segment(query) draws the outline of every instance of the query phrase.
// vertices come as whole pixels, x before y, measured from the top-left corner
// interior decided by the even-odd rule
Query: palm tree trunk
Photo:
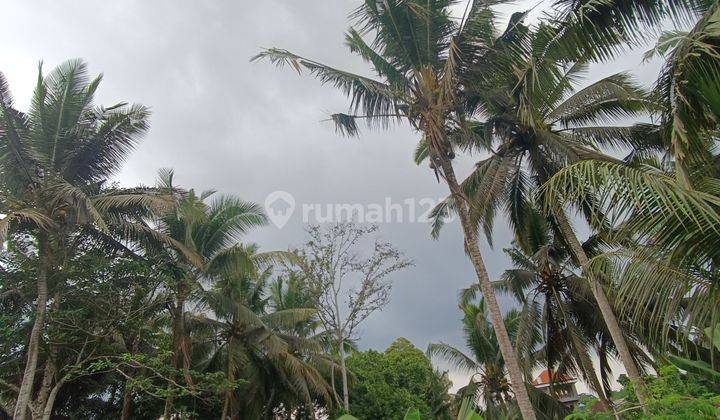
[[[513,346],[506,328],[504,324],[502,315],[496,298],[480,251],[476,232],[469,219],[469,215],[464,196],[461,192],[460,186],[456,178],[452,164],[447,156],[441,156],[439,159],[444,177],[456,204],[457,209],[464,235],[465,248],[474,267],[482,293],[487,304],[492,325],[497,338],[502,355],[509,372],[510,378],[522,417],[526,420],[535,420],[536,418],[519,364],[514,352]]]
[[[48,241],[45,234],[41,233],[38,237],[38,256],[39,262],[37,276],[37,297],[35,311],[35,318],[28,345],[26,364],[14,411],[13,419],[20,420],[25,419],[27,409],[34,387],[35,373],[37,366],[41,333],[44,327],[48,292],[47,287],[48,253]]]
[[[233,336],[230,336],[227,345],[227,351],[228,355],[227,358],[226,377],[228,381],[234,381],[234,372],[232,366],[232,359],[233,347],[234,343]],[[230,411],[231,400],[232,394],[232,389],[227,389],[225,393],[222,415],[221,419],[226,420]]]
[[[185,298],[181,289],[178,294],[173,312],[173,324],[172,329],[173,343],[172,366],[177,369],[182,369],[185,374],[187,381],[187,375],[185,372],[185,362],[184,339],[185,330],[184,325],[184,308]],[[174,398],[170,396],[166,398],[164,413],[165,420],[169,418],[172,414]],[[172,386],[168,385],[169,390]]]
[[[185,326],[184,312],[184,308],[186,301],[186,296],[184,290],[178,299],[175,329],[176,341],[176,360],[179,360],[178,368],[182,369],[183,375],[187,385],[191,388],[194,386],[192,378],[190,374],[190,347]]]
[[[57,345],[49,344],[42,381],[35,402],[36,408],[37,406],[39,410],[44,412],[49,400],[51,392],[53,389],[53,383],[56,379],[56,376],[58,372],[56,363],[58,350]],[[53,297],[53,302],[51,305],[51,312],[58,312],[60,304],[60,295],[57,291]],[[50,403],[50,408],[52,411],[52,403]]]
[[[639,371],[633,359],[628,345],[621,328],[613,311],[612,306],[600,283],[596,280],[592,274],[586,271],[589,260],[585,252],[575,234],[566,216],[563,211],[557,211],[554,215],[561,231],[586,276],[590,284],[590,288],[596,300],[606,325],[620,356],[622,362],[629,377],[634,385],[635,392],[639,402],[645,411],[645,385],[639,373]]]
[[[173,310],[172,339],[173,346],[172,347],[172,363],[173,368],[178,368],[180,364],[179,359],[181,351],[180,332],[182,328],[182,318],[184,310],[184,304],[182,298],[177,298]],[[173,405],[173,398],[172,395],[166,397],[163,417],[165,420],[169,419],[172,413]],[[171,391],[172,385],[168,384],[168,391]],[[174,376],[176,375],[172,374],[170,375]]]
[[[346,364],[345,359],[344,342],[344,338],[341,336],[339,340],[339,350],[341,366],[341,371],[343,391],[343,406],[346,413],[350,413],[349,406],[349,399],[348,382]]]

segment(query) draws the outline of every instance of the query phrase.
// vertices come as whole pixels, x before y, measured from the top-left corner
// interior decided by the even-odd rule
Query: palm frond
[[[625,73],[619,73],[600,80],[577,92],[555,107],[547,117],[548,121],[561,123],[565,126],[580,125],[602,121],[612,121],[628,117],[633,118],[658,107],[647,98],[647,94]]]
[[[370,124],[378,123],[386,127],[389,121],[399,116],[397,106],[403,101],[404,93],[385,83],[330,67],[312,60],[302,57],[281,49],[272,48],[265,50],[253,57],[252,61],[267,59],[278,67],[290,66],[301,74],[303,68],[307,70],[324,84],[330,84],[339,89],[351,99],[350,108],[352,112],[360,111],[366,121]],[[338,129],[348,134],[356,134],[355,118],[346,114],[334,114],[333,121],[344,123],[337,125]],[[350,120],[355,128],[348,130]],[[341,115],[346,118],[340,118]]]
[[[605,126],[573,127],[561,130],[562,134],[569,136],[575,142],[582,144],[596,145],[607,150],[617,150],[621,151],[632,150],[636,153],[646,151],[654,151],[656,152],[665,150],[666,145],[663,139],[660,126],[653,124],[640,123],[630,126]]]
[[[115,228],[117,228],[123,237],[136,242],[150,245],[152,249],[152,244],[166,246],[176,251],[192,264],[196,267],[200,268],[204,267],[204,262],[201,256],[181,242],[173,238],[158,231],[152,227],[142,223],[126,221],[120,221]]]
[[[687,24],[707,10],[709,2],[702,0],[665,0],[661,1],[649,0],[632,1],[620,0],[597,1],[593,0],[558,0],[553,4],[557,13],[549,19],[554,27],[559,29],[553,46],[569,58],[582,58],[598,60],[607,60],[624,51],[627,45],[633,46],[638,45],[656,33],[664,19],[669,18],[678,24]]]
[[[89,195],[79,187],[68,182],[63,179],[57,179],[48,186],[47,190],[53,203],[53,207],[57,209],[64,209],[63,211],[72,211],[77,213],[77,220],[78,224],[94,224],[102,231],[107,231],[108,227],[106,221],[100,211],[96,208],[90,195]]]
[[[442,343],[431,343],[428,347],[427,352],[426,352],[429,358],[437,357],[453,366],[453,367],[466,373],[476,373],[479,369],[478,364],[471,358],[456,348],[448,344]]]
[[[720,198],[702,191],[689,189],[677,184],[673,178],[654,169],[645,167],[633,168],[610,162],[584,161],[565,168],[552,177],[542,188],[546,207],[559,202],[575,202],[588,193],[593,193],[600,208],[612,209],[612,215],[617,220],[627,220],[616,235],[641,235],[638,239],[647,238],[680,255],[690,252],[708,259],[715,256],[715,250],[720,243],[720,236],[718,230]]]
[[[418,165],[422,164],[425,160],[429,158],[430,154],[429,143],[427,138],[423,137],[418,143],[414,152],[413,158],[414,164]]]
[[[66,153],[74,148],[75,139],[79,137],[84,129],[83,120],[92,103],[94,94],[101,80],[101,75],[90,81],[88,74],[87,64],[79,59],[66,61],[58,66],[44,78],[45,92],[44,101],[36,111],[38,117],[43,121],[38,127],[43,131],[33,130],[34,146],[47,171],[59,171],[63,164],[62,159]]]
[[[173,197],[162,193],[152,188],[130,188],[115,190],[107,193],[92,197],[91,200],[98,211],[102,213],[152,214],[162,214],[175,209],[176,203]]]
[[[263,210],[259,205],[251,202],[246,202],[231,196],[220,196],[212,201],[205,216],[207,220],[197,226],[193,239],[194,243],[202,248],[198,250],[204,255],[212,255],[218,250],[231,245],[241,235],[245,234],[249,229],[265,225],[268,222]]]
[[[104,179],[114,174],[149,128],[149,109],[141,105],[136,104],[130,105],[121,104],[107,109],[102,107],[93,110],[87,124],[92,126],[85,128],[88,136],[83,135],[73,140],[71,149],[64,152],[60,170],[65,178],[71,181],[92,182]]]
[[[3,171],[3,185],[12,190],[21,191],[36,179],[35,169],[36,165],[30,145],[27,140],[29,129],[26,116],[14,109],[12,97],[5,75],[0,72],[0,167]]]
[[[317,310],[313,308],[290,308],[292,309],[287,309],[276,311],[264,316],[264,320],[267,325],[286,328],[291,328],[300,323],[311,319],[316,316]]]
[[[517,162],[516,157],[509,154],[505,156],[494,154],[490,157],[477,163],[473,172],[461,185],[464,192],[470,199],[471,218],[474,224],[482,227],[489,243],[492,244],[492,231],[496,212],[501,206],[504,194],[508,187],[508,176]]]
[[[679,333],[685,337],[692,336],[693,330],[690,326],[701,329],[712,324],[713,314],[717,311],[716,298],[711,291],[712,286],[709,280],[679,267],[651,252],[644,251],[620,250],[597,256],[591,260],[591,269],[601,275],[611,275],[614,280],[617,293],[616,307],[621,315],[629,318],[637,330],[643,334],[655,346],[667,346],[672,333]]]
[[[351,27],[345,37],[345,42],[351,52],[360,55],[363,59],[372,64],[372,68],[376,72],[377,76],[388,82],[386,83],[400,91],[405,91],[407,88],[407,79],[403,73],[396,68],[381,55],[365,42],[361,34]]]
[[[714,1],[706,12],[695,24],[688,34],[675,40],[673,48],[666,52],[667,58],[656,83],[655,89],[663,105],[661,116],[663,125],[667,127],[672,152],[677,159],[679,179],[683,180],[687,178],[685,163],[691,166],[708,162],[711,158],[707,151],[713,147],[708,142],[708,131],[713,132],[717,127],[717,120],[720,113],[720,83],[718,79],[720,72],[720,45],[717,41],[720,33],[716,23],[720,13],[720,6]]]
[[[12,222],[18,222],[29,223],[38,228],[47,232],[53,231],[59,227],[54,220],[33,208],[26,208],[12,211],[11,213],[5,215],[0,221],[0,247],[3,247],[6,240],[9,229]]]

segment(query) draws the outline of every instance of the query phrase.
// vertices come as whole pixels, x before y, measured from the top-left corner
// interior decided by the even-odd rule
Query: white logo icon
[[[266,212],[270,220],[278,229],[282,229],[286,225],[293,213],[295,208],[295,199],[290,193],[283,191],[275,191],[268,195],[264,203]]]

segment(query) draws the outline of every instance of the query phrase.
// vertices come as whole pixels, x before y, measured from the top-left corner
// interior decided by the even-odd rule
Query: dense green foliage
[[[629,419],[641,418],[664,419],[715,419],[720,413],[720,387],[717,383],[692,374],[681,374],[677,368],[671,365],[666,365],[659,368],[657,377],[646,377],[649,392],[648,407],[649,415],[643,415],[638,408],[638,401],[632,388],[633,384],[626,379],[622,381],[624,388],[616,394],[616,398],[621,398],[627,401],[624,416]],[[567,417],[568,420],[593,419],[612,419],[612,415],[605,413],[596,414],[592,413],[592,402],[581,412],[577,412]]]
[[[401,338],[395,341],[382,353],[372,350],[354,353],[347,360],[348,367],[354,378],[351,388],[351,412],[360,419],[402,419],[409,408],[418,409],[422,418],[449,419],[447,392],[450,384],[446,377],[434,370],[422,351],[416,348],[407,339]]]

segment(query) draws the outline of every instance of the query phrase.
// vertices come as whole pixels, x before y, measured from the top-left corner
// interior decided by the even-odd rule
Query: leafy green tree
[[[623,418],[636,419],[714,419],[720,414],[720,397],[717,393],[717,387],[714,392],[694,376],[689,374],[682,374],[673,365],[661,365],[658,369],[658,375],[654,377],[646,377],[648,391],[646,413],[641,412],[633,387],[633,382],[626,378],[618,380],[625,386],[618,394],[625,399],[624,406],[620,407],[623,412]],[[570,420],[590,419],[595,420],[608,420],[612,418],[608,414],[588,412],[577,412],[566,418]]]
[[[439,419],[448,418],[447,407],[439,407],[431,402],[437,398],[438,388],[446,388],[442,391],[446,394],[449,383],[438,376],[421,350],[414,347],[407,339],[399,338],[382,353],[372,350],[351,354],[347,360],[348,369],[354,377],[350,389],[350,404],[353,415],[361,419],[401,419],[410,408],[418,409],[422,418],[432,418]]]
[[[141,387],[134,388],[134,382],[141,380],[138,367],[124,361],[126,355],[154,355],[162,345],[161,331],[166,302],[162,293],[157,293],[161,284],[152,262],[135,256],[119,253],[109,253],[92,238],[86,237],[77,239],[72,257],[66,260],[61,276],[51,275],[53,295],[50,316],[44,328],[43,379],[36,401],[42,403],[43,411],[36,418],[48,418],[55,416],[84,417],[101,414],[116,418],[129,418],[133,399],[145,394]],[[35,279],[17,276],[30,267],[35,267],[37,256],[32,251],[32,239],[13,238],[10,248],[3,255],[0,273],[0,284],[24,295],[8,294],[0,299],[9,326],[14,326],[24,337],[30,331],[32,322],[24,314],[32,309],[32,299],[25,296],[23,290],[31,289]],[[7,336],[1,336],[2,347],[15,350],[3,354],[0,364],[0,400],[5,408],[5,398],[18,390],[4,378],[12,378],[21,367],[22,358],[15,353],[23,349],[16,344],[23,340]],[[98,401],[97,395],[120,395],[105,401]],[[2,408],[11,414],[11,409]]]

